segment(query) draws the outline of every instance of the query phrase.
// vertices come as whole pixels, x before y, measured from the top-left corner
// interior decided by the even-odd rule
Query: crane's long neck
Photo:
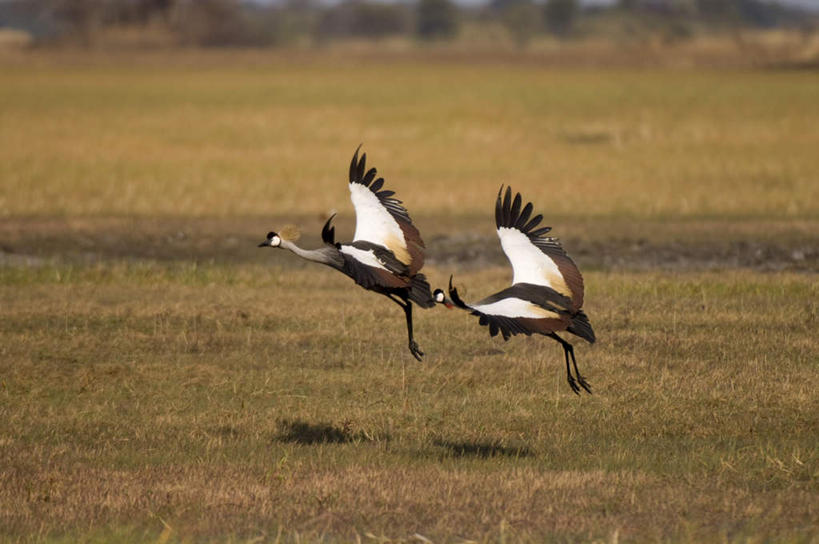
[[[343,259],[335,247],[327,246],[318,249],[310,250],[304,249],[299,247],[294,243],[288,240],[282,239],[279,247],[286,249],[307,260],[327,265],[340,270],[343,266]]]

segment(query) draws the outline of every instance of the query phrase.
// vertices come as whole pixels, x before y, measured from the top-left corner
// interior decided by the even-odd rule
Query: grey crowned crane
[[[502,185],[497,197],[495,211],[497,231],[504,252],[512,265],[514,274],[512,286],[470,305],[463,302],[449,278],[449,300],[441,289],[435,289],[434,296],[436,302],[466,310],[479,317],[479,324],[489,327],[490,335],[494,337],[500,332],[505,340],[516,334],[532,335],[536,333],[550,337],[560,343],[564,351],[568,383],[575,393],[579,394],[581,387],[591,394],[590,386],[579,372],[572,344],[557,335],[557,331],[567,331],[594,344],[595,335],[587,316],[582,309],[584,294],[583,278],[576,265],[566,253],[557,239],[544,236],[552,227],[538,227],[543,218],[541,214],[530,219],[534,207],[529,202],[521,209],[522,199],[518,192],[512,199],[512,189],[507,187],[504,197]],[[577,378],[571,376],[570,358]]]
[[[424,263],[424,244],[418,231],[400,200],[393,198],[394,191],[382,190],[384,179],[376,176],[376,168],[366,169],[366,153],[359,158],[360,145],[352,159],[349,171],[349,188],[356,215],[356,228],[352,243],[339,243],[335,241],[335,227],[331,225],[335,214],[328,219],[322,230],[323,247],[310,250],[297,247],[291,229],[283,229],[281,233],[270,232],[259,247],[277,247],[287,249],[304,259],[330,266],[352,278],[358,285],[386,296],[401,307],[405,313],[410,352],[418,361],[422,360],[423,353],[413,338],[412,302],[423,308],[433,307],[435,303],[424,275],[419,273]]]

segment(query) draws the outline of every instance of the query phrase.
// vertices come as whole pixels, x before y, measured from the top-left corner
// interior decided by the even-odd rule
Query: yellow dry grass
[[[742,540],[748,538],[806,541],[816,538],[817,458],[816,283],[812,276],[734,272],[718,274],[588,273],[588,311],[601,341],[593,347],[577,342],[578,361],[596,394],[578,398],[569,392],[557,343],[543,338],[492,339],[465,313],[436,309],[416,314],[416,335],[428,358],[420,365],[407,354],[401,312],[388,301],[353,287],[347,279],[323,268],[122,264],[91,267],[45,267],[32,274],[6,269],[2,276],[2,390],[0,394],[0,518],[5,537],[79,535],[132,540],[155,539],[168,524],[177,539],[268,537],[351,540],[369,533],[403,541],[418,533],[431,539],[518,540]],[[506,269],[458,275],[472,299],[504,284]],[[440,286],[449,271],[432,268],[429,277]]]
[[[819,538],[819,349],[814,234],[819,223],[819,78],[815,72],[576,69],[540,65],[537,55],[508,63],[450,54],[180,53],[89,57],[38,54],[0,59],[0,539],[9,541],[815,541]],[[314,245],[326,213],[339,210],[339,239],[353,231],[352,209],[345,188],[348,159],[359,142],[406,203],[435,257],[425,269],[434,287],[444,286],[452,272],[468,301],[504,287],[510,276],[485,247],[499,251],[492,232],[492,201],[500,183],[513,184],[545,215],[585,267],[586,307],[600,342],[575,345],[595,395],[576,398],[566,383],[560,346],[546,338],[491,339],[469,314],[437,308],[416,313],[416,338],[428,356],[418,365],[407,351],[403,315],[390,301],[363,291],[330,269],[300,263],[283,252],[254,248],[267,231],[294,221]],[[799,261],[803,274],[750,271],[723,250],[750,247],[753,265],[767,270]],[[713,273],[674,260],[678,253],[713,255]],[[664,270],[637,260],[641,246],[667,253]],[[765,255],[780,252],[776,266],[765,268]]]
[[[0,100],[4,105],[0,133],[0,215],[156,214],[193,216],[274,215],[287,212],[324,213],[346,205],[346,166],[359,142],[399,196],[422,214],[483,214],[501,182],[520,188],[555,215],[660,217],[677,216],[758,216],[816,217],[819,126],[819,79],[814,72],[602,69],[549,69],[536,64],[409,59],[327,58],[305,55],[255,54],[244,63],[219,56],[183,56],[163,64],[155,57],[82,63],[75,59],[12,64],[0,72]]]

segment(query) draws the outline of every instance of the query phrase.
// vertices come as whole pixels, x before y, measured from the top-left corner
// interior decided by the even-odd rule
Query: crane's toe
[[[412,354],[418,361],[422,361],[422,356],[423,358],[424,353],[417,344],[414,340],[409,342],[409,349]]]
[[[573,392],[578,395],[580,394],[580,388],[572,375],[568,375],[567,380]]]
[[[591,387],[591,385],[586,381],[584,377],[578,375],[578,381],[580,385],[587,393],[592,394]]]

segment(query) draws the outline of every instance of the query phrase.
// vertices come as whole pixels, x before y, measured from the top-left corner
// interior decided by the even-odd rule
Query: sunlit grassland
[[[558,344],[543,338],[492,339],[466,313],[436,309],[416,314],[416,335],[428,357],[417,364],[406,351],[402,312],[387,300],[353,287],[348,279],[316,267],[110,264],[88,267],[48,266],[32,270],[0,268],[0,477],[0,526],[5,537],[156,539],[163,531],[176,539],[267,537],[354,539],[368,534],[405,540],[416,533],[435,539],[515,540],[666,539],[686,541],[764,539],[808,542],[817,538],[819,397],[816,329],[819,294],[814,276],[733,272],[717,274],[587,273],[587,308],[601,341],[593,346],[576,343],[580,367],[594,387],[594,395],[577,397],[568,390]],[[506,269],[460,274],[469,298],[481,296],[508,280]],[[433,283],[440,284],[450,271],[430,269]]]
[[[347,206],[344,186],[346,166],[356,146],[363,142],[372,162],[417,214],[483,214],[501,182],[515,185],[554,215],[581,216],[784,218],[815,217],[819,208],[819,153],[819,76],[814,72],[673,70],[557,69],[526,63],[424,61],[422,57],[386,59],[269,55],[210,57],[206,54],[164,58],[157,56],[87,61],[72,57],[9,63],[0,70],[0,210],[1,216],[111,214],[211,216],[278,214],[286,212],[322,213]]]
[[[819,228],[819,76],[814,72],[666,69],[556,69],[532,61],[215,52],[0,58],[0,540],[817,541],[819,539],[819,284],[816,277],[815,229]],[[405,203],[426,239],[433,286],[444,286],[452,272],[468,301],[508,285],[493,227],[492,203],[503,182],[523,191],[583,265],[587,308],[600,342],[575,345],[595,395],[574,396],[566,383],[560,347],[548,338],[516,338],[505,344],[461,311],[418,310],[415,335],[427,355],[423,364],[407,352],[404,319],[398,307],[334,272],[255,245],[266,231],[294,221],[305,229],[304,245],[317,245],[322,221],[336,209],[339,239],[353,234],[354,217],[346,189],[346,169],[354,149],[362,141],[372,163]],[[803,274],[761,273],[744,269],[722,242],[800,265]],[[645,246],[665,255],[658,262],[630,249]],[[711,256],[692,265],[674,252]]]

